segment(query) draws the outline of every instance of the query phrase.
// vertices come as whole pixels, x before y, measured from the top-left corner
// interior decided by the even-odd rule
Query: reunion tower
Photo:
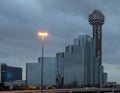
[[[97,10],[95,10],[92,12],[93,13],[89,15],[89,22],[93,27],[93,37],[95,45],[95,56],[99,59],[99,63],[101,66],[102,62],[102,26],[104,23],[104,16],[101,11]]]

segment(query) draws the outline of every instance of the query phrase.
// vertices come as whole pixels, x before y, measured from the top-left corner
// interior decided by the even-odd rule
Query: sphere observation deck
[[[89,15],[89,23],[92,25],[103,25],[104,23],[104,16],[101,11],[97,10],[95,10],[92,12],[93,13]]]

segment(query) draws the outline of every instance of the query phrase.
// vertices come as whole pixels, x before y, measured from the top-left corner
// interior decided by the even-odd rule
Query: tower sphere
[[[104,23],[104,16],[101,11],[97,10],[95,10],[92,12],[93,13],[89,15],[89,23],[92,25],[103,25]]]

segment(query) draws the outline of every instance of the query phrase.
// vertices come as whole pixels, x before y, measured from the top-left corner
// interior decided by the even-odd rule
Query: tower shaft
[[[98,58],[100,66],[102,63],[102,26],[100,25],[93,25],[93,36],[95,48],[95,56]]]

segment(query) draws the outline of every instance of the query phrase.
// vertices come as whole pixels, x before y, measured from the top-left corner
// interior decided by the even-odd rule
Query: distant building
[[[26,81],[24,80],[15,80],[17,81],[10,82],[6,82],[5,81],[4,86],[8,86],[11,91],[15,86],[26,86]]]
[[[107,75],[108,77],[107,73],[103,73],[103,83],[106,84],[108,82],[107,79],[108,78]]]
[[[62,52],[58,53],[56,55],[56,82],[57,86],[61,86],[61,88],[64,84],[64,53]]]
[[[80,35],[79,38],[75,38],[74,40],[74,44],[73,45],[69,45],[65,47],[65,52],[63,53],[57,53],[56,56],[57,66],[56,64],[57,72],[56,81],[58,86],[62,86],[64,82],[64,85],[95,85],[100,84],[100,80],[102,83],[102,76],[103,70],[103,66],[100,66],[97,58],[95,58],[94,48],[94,44],[93,40],[90,36],[86,35]]]
[[[95,57],[94,43],[93,38],[87,35],[80,35],[79,38],[75,38],[74,40],[74,44],[73,45],[69,45],[65,47],[65,52],[61,52],[56,54],[56,64],[57,62],[56,68],[56,72],[57,72],[56,76],[56,80],[57,86],[69,85],[73,85],[83,86],[87,85],[90,86],[94,86],[102,84],[107,81],[107,73],[104,73],[102,64],[101,66],[100,64],[99,66],[99,62],[98,58]]]
[[[26,63],[26,81],[28,86],[31,85],[37,86],[41,85],[41,58],[38,58],[38,62],[36,63]],[[43,70],[43,85],[47,85],[50,86],[55,85],[55,72],[56,58],[54,57],[44,57],[43,67],[44,65]]]
[[[76,85],[74,84],[81,85],[88,85],[90,84],[92,80],[91,81],[92,74],[90,73],[94,73],[92,71],[93,67],[92,69],[91,65],[93,61],[93,53],[95,52],[92,52],[94,47],[93,46],[92,38],[90,36],[86,35],[80,35],[79,38],[74,39],[74,43],[75,44],[71,45],[65,47],[64,60],[64,84],[67,85],[71,84],[72,85]]]
[[[95,55],[98,59],[99,57],[99,64],[102,65],[102,25],[104,24],[105,18],[103,13],[102,15],[102,12],[98,10],[94,10],[89,16],[88,22],[89,20],[90,25],[92,25],[93,29],[93,37],[95,48]]]
[[[103,72],[102,59],[102,25],[103,25],[105,21],[105,17],[103,13],[99,10],[94,10],[88,17],[89,24],[92,25],[93,36],[92,39],[93,37],[94,46],[94,50],[95,56],[94,54],[95,58],[99,61],[96,61],[99,63],[98,68],[99,66],[98,72],[96,74],[98,73],[98,81],[99,79],[98,84],[101,84],[106,83],[107,79],[107,73],[105,73]]]
[[[68,86],[70,85],[77,86],[75,85],[80,86],[99,86],[107,82],[107,73],[104,73],[104,70],[102,64],[102,26],[104,23],[104,16],[101,11],[97,10],[94,10],[89,16],[89,22],[93,27],[93,37],[91,37],[87,35],[80,35],[79,38],[75,38],[74,40],[74,44],[73,45],[69,45],[65,47],[65,52],[61,53],[61,52],[56,54],[57,63],[56,67],[57,69],[56,82],[58,86],[64,86],[62,85]]]
[[[5,81],[6,82],[12,82],[18,80],[22,80],[22,68],[18,67],[15,67],[9,66],[6,64],[2,63],[0,67],[0,80],[3,85]]]

